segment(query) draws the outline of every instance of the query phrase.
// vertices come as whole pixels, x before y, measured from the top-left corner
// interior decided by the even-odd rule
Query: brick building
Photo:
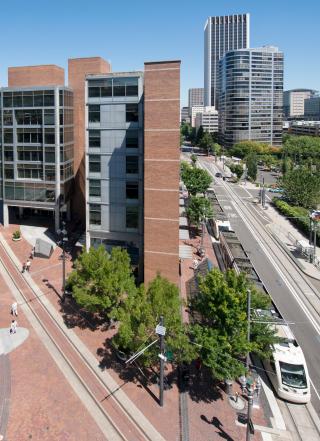
[[[55,65],[8,68],[8,88],[0,88],[0,131],[2,180],[1,190],[3,222],[9,223],[9,209],[20,216],[27,209],[29,214],[46,213],[53,218],[55,230],[59,227],[61,217],[70,218],[85,225],[87,246],[103,244],[109,249],[113,246],[121,246],[127,249],[137,270],[139,278],[147,283],[159,272],[173,282],[178,284],[179,178],[179,153],[180,61],[146,62],[144,72],[112,73],[109,63],[98,57],[68,60],[68,87],[65,86],[63,69]]]

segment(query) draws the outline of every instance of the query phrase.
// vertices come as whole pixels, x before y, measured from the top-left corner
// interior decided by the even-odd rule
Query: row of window
[[[130,206],[126,207],[126,228],[131,229],[137,229],[139,226],[139,207],[135,206]],[[89,221],[90,225],[101,225],[101,205],[95,204],[90,204],[89,207]]]
[[[89,82],[88,93],[88,97],[98,97],[96,98],[105,97],[117,97],[134,96],[138,96],[138,77],[130,78],[120,77],[122,78],[110,78],[102,80]]]
[[[126,156],[126,174],[138,174],[139,172],[139,157],[137,156]],[[101,171],[101,156],[99,155],[89,155],[89,172],[96,173],[100,173]]]
[[[42,143],[51,145],[55,143],[55,128],[46,128],[44,131],[44,139],[43,136],[43,130],[34,128],[23,129],[21,128],[16,130],[17,136],[17,143],[22,144],[31,144],[29,143],[38,144],[42,144]],[[65,127],[60,129],[60,144],[73,142],[73,127]],[[4,129],[4,144],[13,144],[14,140],[14,136],[13,129]]]
[[[27,110],[14,110],[14,114],[12,110],[3,110],[3,126],[13,126],[13,114],[17,125],[55,125],[55,109],[29,109]],[[60,109],[59,114],[59,124],[62,125],[65,123],[65,125],[73,124],[73,109]]]
[[[126,198],[129,199],[138,199],[139,197],[139,186],[138,182],[126,182]],[[96,197],[101,197],[101,180],[94,179],[90,179],[89,182],[89,196]]]
[[[129,130],[127,131],[126,132],[126,138],[125,140],[126,144],[126,148],[138,148],[139,146],[139,140],[138,131],[136,130]],[[101,131],[99,130],[89,130],[89,148],[100,148],[101,146]]]
[[[17,167],[18,178],[23,179],[29,179],[40,180],[51,181],[55,181],[55,166],[46,165],[43,173],[43,165],[26,164],[22,164]],[[73,176],[73,165],[71,162],[60,167],[60,180],[66,180]],[[15,179],[14,174],[14,170],[13,165],[6,165],[4,172],[5,179]]]
[[[134,122],[138,122],[139,120],[138,105],[139,104],[136,103],[132,104],[126,104],[126,121],[127,123]],[[101,119],[100,114],[100,105],[89,105],[88,108],[88,113],[89,123],[100,123]]]
[[[38,90],[34,91],[3,92],[3,107],[51,107],[55,105],[54,90]],[[70,91],[63,90],[65,91],[59,90],[59,106],[72,107],[73,105],[73,93]]]
[[[17,151],[17,157],[19,161],[43,161],[43,152],[42,147],[32,147],[18,146]],[[73,159],[73,145],[67,145],[69,146],[60,147],[60,162],[66,162]],[[51,147],[45,149],[45,153],[44,157],[46,163],[55,163],[55,149]],[[12,146],[5,146],[4,151],[4,160],[7,162],[14,162],[14,154]]]

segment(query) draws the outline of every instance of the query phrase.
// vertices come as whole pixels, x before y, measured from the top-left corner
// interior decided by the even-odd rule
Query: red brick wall
[[[179,163],[180,153],[179,144],[180,140],[179,127],[180,103],[180,61],[167,62],[145,63],[144,88],[144,205],[144,277],[146,285],[159,273],[178,285],[179,277]]]
[[[54,65],[40,65],[36,66],[10,67],[8,69],[8,87],[15,87],[58,86],[64,86],[64,69],[58,66]]]
[[[109,63],[100,57],[93,57],[89,58],[68,59],[68,85],[73,89],[74,95],[74,161],[75,183],[75,192],[72,198],[72,211],[76,217],[85,222],[85,77],[89,74],[101,74],[111,72],[111,67]]]

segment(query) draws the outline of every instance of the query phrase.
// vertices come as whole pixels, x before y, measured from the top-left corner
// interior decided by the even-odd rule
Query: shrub
[[[20,230],[16,230],[13,234],[13,236],[12,234],[13,239],[19,239],[21,238],[21,234]]]
[[[288,218],[289,221],[302,233],[309,239],[310,229],[309,210],[302,207],[292,206],[284,200],[277,198],[273,198],[273,204],[281,214]],[[317,237],[317,244],[320,245],[320,235],[318,230]]]

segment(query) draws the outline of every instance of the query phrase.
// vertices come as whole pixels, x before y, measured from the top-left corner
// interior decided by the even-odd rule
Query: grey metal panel
[[[113,231],[126,231],[125,224],[126,213],[126,209],[124,206],[116,205],[111,205],[110,208],[110,230]]]
[[[101,153],[114,153],[116,154],[120,152],[125,152],[125,143],[126,131],[124,130],[102,130],[101,133]]]
[[[109,205],[102,205],[101,208],[101,221],[102,221],[101,225],[101,229],[107,230],[107,232],[110,228],[109,213]]]
[[[101,127],[107,128],[111,128],[115,129],[117,128],[122,129],[126,129],[126,108],[125,104],[107,104],[100,106],[100,119]]]

